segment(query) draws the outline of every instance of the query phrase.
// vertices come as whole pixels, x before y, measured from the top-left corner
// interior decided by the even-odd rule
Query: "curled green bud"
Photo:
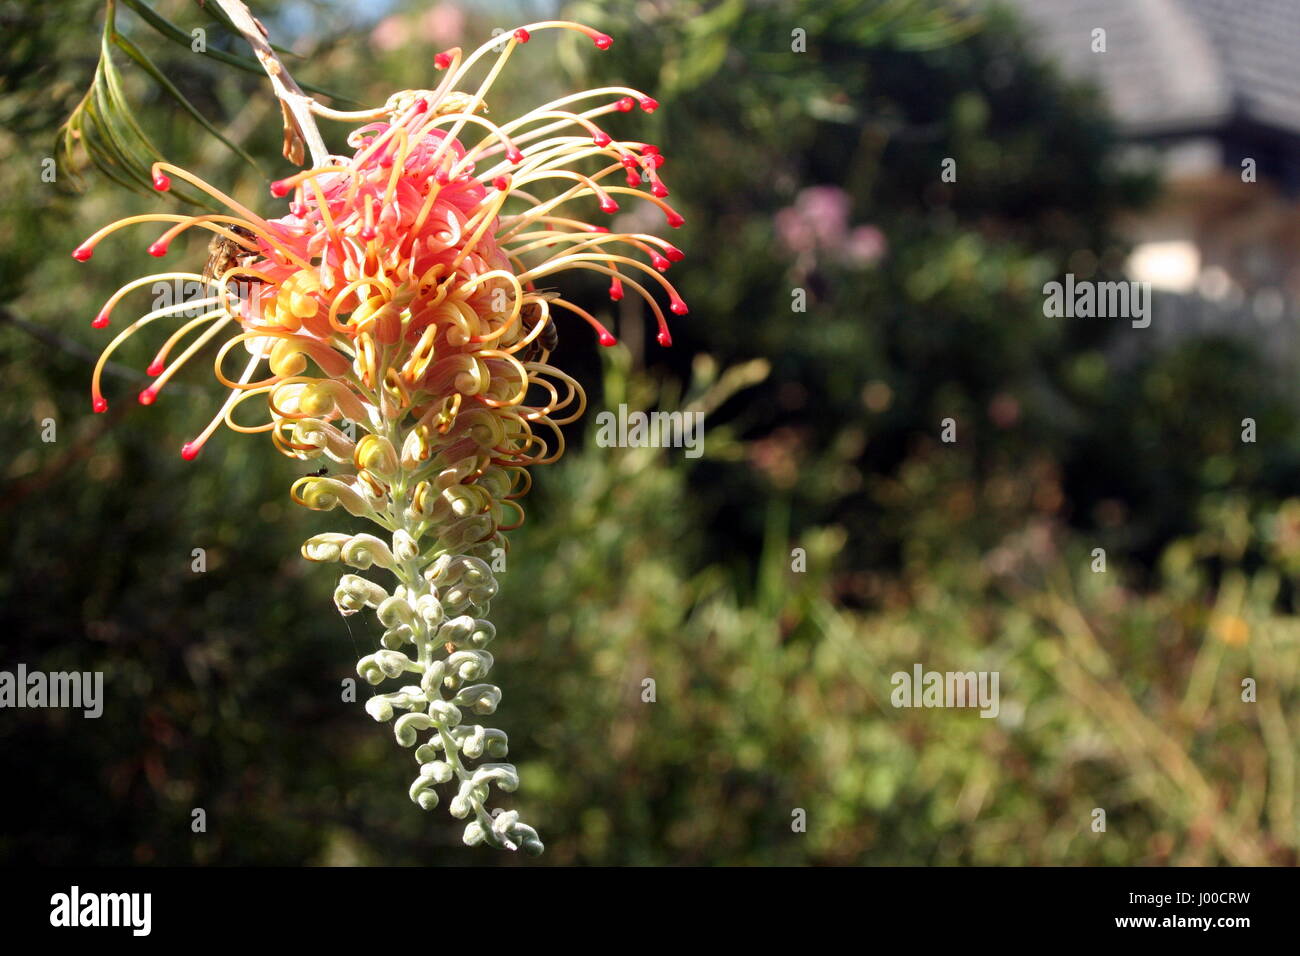
[[[380,683],[386,678],[395,678],[408,671],[418,673],[422,673],[422,668],[403,653],[391,650],[382,650],[362,658],[358,663],[356,672],[370,683],[376,685]]]
[[[515,767],[511,764],[499,763],[501,764],[483,764],[477,768],[471,778],[472,785],[478,786],[490,783],[496,785],[498,789],[507,792],[513,792],[518,788],[519,778]]]
[[[428,710],[429,715],[445,728],[455,727],[461,723],[462,715],[459,709],[453,704],[445,700],[435,699],[430,704]]]
[[[341,578],[334,594],[334,601],[341,614],[348,616],[356,613],[367,607],[376,607],[388,598],[388,594],[381,586],[357,575],[347,574]]]
[[[453,699],[457,705],[467,707],[477,714],[482,715],[489,715],[495,712],[502,696],[499,688],[490,684],[475,684],[462,688]]]
[[[437,661],[427,666],[421,680],[421,687],[431,700],[437,699],[438,691],[446,674],[446,665],[444,661]]]
[[[397,565],[393,554],[386,543],[374,536],[367,534],[359,534],[352,537],[343,547],[340,554],[341,560],[349,565],[363,570],[377,565],[391,570]]]
[[[428,714],[420,713],[408,713],[397,720],[394,726],[394,732],[397,742],[404,747],[413,747],[416,743],[416,732],[435,727],[435,722]]]
[[[411,534],[401,528],[393,533],[393,544],[392,551],[397,560],[404,562],[414,561],[418,556],[419,552],[418,546]]]
[[[431,788],[438,782],[432,775],[427,775],[422,772],[412,784],[408,792],[411,799],[425,810],[434,810],[440,801],[436,791]]]
[[[485,755],[498,759],[505,757],[508,753],[508,741],[505,733],[497,729],[489,729],[476,724],[470,732],[461,737],[458,742],[461,752],[470,759],[477,759]],[[458,729],[464,731],[463,727]]]
[[[451,764],[441,760],[434,760],[420,766],[421,774],[430,776],[436,783],[441,784],[451,781],[456,774]]]
[[[486,676],[493,666],[494,661],[493,657],[489,652],[480,650],[460,650],[450,655],[447,660],[447,664],[461,680],[477,680]]]
[[[337,533],[326,533],[315,535],[303,544],[301,551],[304,557],[311,561],[320,562],[336,561],[340,559],[342,548],[350,539],[350,535]]]

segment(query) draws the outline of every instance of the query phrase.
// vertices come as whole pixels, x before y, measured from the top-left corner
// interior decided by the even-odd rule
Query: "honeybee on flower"
[[[344,471],[301,476],[291,490],[295,501],[320,511],[340,506],[379,525],[389,536],[319,534],[303,547],[307,558],[388,569],[400,582],[391,593],[360,575],[344,574],[334,599],[344,615],[372,607],[385,627],[382,650],[363,659],[357,670],[373,683],[409,674],[420,681],[366,705],[378,720],[408,710],[394,725],[399,744],[415,746],[417,730],[434,732],[415,752],[422,769],[410,797],[426,809],[438,803],[433,785],[458,780],[452,814],[471,818],[465,840],[541,852],[536,833],[510,812],[492,816],[484,808],[489,783],[510,791],[517,781],[511,764],[466,765],[464,760],[505,755],[505,734],[463,724],[463,710],[491,714],[501,691],[478,681],[492,666],[487,604],[497,587],[487,561],[524,517],[519,499],[529,488],[528,466],[555,461],[565,449],[561,426],[581,416],[586,400],[579,382],[541,359],[554,348],[556,315],[571,312],[591,326],[603,346],[615,338],[587,309],[537,285],[567,270],[593,271],[609,279],[609,297],[617,301],[629,290],[643,298],[657,321],[659,343],[672,344],[664,309],[681,316],[688,308],[664,273],[684,254],[656,235],[616,233],[590,220],[618,212],[620,200],[651,203],[674,229],[682,224],[659,174],[664,156],[649,142],[616,140],[598,124],[605,115],[658,108],[651,96],[626,87],[608,87],[569,94],[501,123],[486,106],[491,86],[511,56],[539,30],[576,30],[604,51],[612,39],[580,23],[545,21],[518,28],[503,45],[495,37],[467,55],[454,48],[434,58],[444,77],[436,89],[400,91],[377,109],[347,113],[314,107],[316,114],[362,124],[347,137],[351,151],[270,184],[272,196],[287,200],[287,214],[266,219],[177,165],[154,163],[153,184],[163,192],[178,178],[225,206],[227,213],[137,215],[103,227],[72,252],[83,262],[105,238],[131,225],[167,223],[146,251],[163,258],[177,238],[194,227],[212,234],[212,254],[204,273],[176,271],[132,280],[112,295],[91,324],[105,329],[128,294],[160,280],[199,281],[202,299],[155,309],[129,323],[105,347],[91,381],[94,411],[108,408],[100,380],[106,361],[128,338],[170,319],[183,319],[156,351],[140,401],[150,405],[184,365],[209,343],[220,342],[213,368],[227,395],[208,424],[181,448],[193,460],[222,424],[242,433],[268,432],[279,451],[300,460],[327,459]],[[264,397],[270,420],[250,425],[235,417],[247,401]]]

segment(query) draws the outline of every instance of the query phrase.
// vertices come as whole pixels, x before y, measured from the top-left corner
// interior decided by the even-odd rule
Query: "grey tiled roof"
[[[1104,90],[1118,120],[1133,133],[1151,133],[1213,130],[1235,117],[1291,133],[1300,133],[1300,0],[1009,0],[1011,6],[1019,10],[1040,50],[1060,62],[1068,74],[1091,78]],[[1107,53],[1091,52],[1092,31],[1099,26],[1107,31]]]

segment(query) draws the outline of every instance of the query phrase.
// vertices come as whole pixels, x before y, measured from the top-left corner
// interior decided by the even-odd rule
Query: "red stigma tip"
[[[147,250],[148,254],[155,257],[161,257],[165,256],[168,250],[168,245],[160,241],[156,241],[149,246]]]
[[[164,363],[156,360],[149,365],[146,370],[146,374],[153,376],[158,376],[164,371],[165,367]]]
[[[509,181],[506,176],[500,176],[493,180],[493,184],[497,190],[504,192],[509,188]]]
[[[618,211],[620,207],[619,208],[618,203],[608,196],[600,201],[600,209],[607,214],[612,214]]]
[[[617,341],[613,335],[607,331],[602,330],[598,337],[598,341],[601,346],[608,347],[615,345]]]
[[[201,450],[201,446],[196,446],[194,443],[190,442],[183,445],[181,451],[181,457],[185,460],[190,461],[195,459]]]
[[[672,339],[671,335],[666,329],[658,333],[657,338],[658,344],[663,347],[671,347],[672,343]]]
[[[141,391],[138,396],[139,403],[143,405],[151,405],[155,401],[157,393],[155,389],[151,387]]]
[[[610,285],[609,296],[612,301],[619,301],[624,297],[624,292],[621,284],[616,281]]]
[[[157,191],[164,192],[169,190],[171,183],[170,179],[165,174],[159,173],[153,177],[152,184]]]
[[[299,218],[305,218],[309,211],[309,207],[303,203],[295,203],[290,203],[289,210],[292,215]]]
[[[93,248],[88,246],[83,245],[77,247],[72,253],[72,257],[77,260],[83,262],[89,260],[93,254]]]
[[[626,180],[629,187],[635,188],[640,184],[641,179],[637,172],[629,168],[626,173]]]
[[[617,109],[622,112],[629,112],[634,108],[635,104],[634,100],[630,97],[625,96],[618,100],[616,104]]]
[[[505,156],[508,161],[514,164],[522,162],[524,157],[522,152],[518,148],[511,146],[506,152]]]
[[[289,191],[289,186],[282,180],[278,180],[270,182],[270,191],[273,197],[280,198],[286,195]]]
[[[626,168],[630,170],[634,170],[639,168],[639,164],[637,158],[631,154],[624,154],[620,160],[621,164]]]
[[[528,31],[523,28],[518,28],[514,33],[514,38],[520,43],[527,43],[531,37]]]
[[[109,314],[107,310],[102,311],[92,320],[91,327],[97,329],[105,328],[109,323]]]
[[[612,46],[613,38],[606,34],[600,33],[593,36],[593,41],[595,46],[602,51],[607,50]]]
[[[427,100],[423,98],[418,98],[413,105],[414,112],[418,114],[426,113],[429,105]]]
[[[107,411],[108,405],[107,401],[103,398],[97,396],[92,399],[92,408],[95,413],[102,413]]]
[[[608,234],[610,231],[608,227],[595,225],[589,225],[587,230],[596,233]]]
[[[651,253],[651,259],[652,265],[659,271],[666,271],[670,266],[672,262],[663,256],[656,253]]]
[[[675,315],[683,315],[688,314],[689,310],[685,302],[680,299],[675,299],[671,302],[670,309]]]
[[[435,68],[439,70],[445,70],[451,65],[451,57],[446,53],[439,53],[435,55],[434,62]]]
[[[669,191],[661,182],[656,180],[651,184],[651,193],[659,198],[663,198],[669,196]]]
[[[657,146],[650,144],[646,144],[642,146],[641,152],[645,155],[655,155],[659,153],[659,150]]]
[[[641,108],[647,113],[652,113],[658,108],[659,104],[657,100],[647,96],[641,99],[640,102]]]
[[[650,155],[647,160],[650,166],[656,169],[662,166],[665,160],[661,154],[656,153]]]
[[[360,238],[365,241],[369,241],[375,239],[377,235],[377,232],[373,226],[365,226],[359,231]]]
[[[679,214],[675,212],[671,212],[667,214],[667,222],[670,227],[674,228],[678,228],[685,223],[685,219]]]
[[[598,131],[593,137],[594,144],[599,147],[604,147],[609,145],[612,141],[611,137],[603,131]]]
[[[685,257],[685,253],[678,248],[668,243],[664,248],[664,253],[670,261],[675,262],[682,261]]]

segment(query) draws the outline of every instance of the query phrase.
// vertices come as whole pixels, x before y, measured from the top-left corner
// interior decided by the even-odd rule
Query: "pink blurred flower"
[[[850,234],[844,248],[846,259],[854,264],[869,265],[880,259],[887,250],[887,241],[883,232],[875,226],[865,225],[854,228]]]
[[[465,15],[459,7],[452,3],[442,2],[427,11],[420,20],[419,33],[424,40],[435,46],[446,47],[455,45],[462,39],[465,21]]]
[[[799,256],[799,266],[804,269],[813,268],[818,258],[854,265],[868,265],[878,260],[886,250],[887,244],[883,233],[876,226],[864,225],[849,229],[850,198],[844,190],[834,186],[812,186],[800,191],[792,204],[778,211],[775,217],[775,226],[778,237],[786,248]]]
[[[398,15],[394,15],[386,18],[377,24],[371,32],[369,39],[371,46],[379,52],[391,52],[404,46],[409,42],[411,30],[404,17]]]
[[[850,204],[847,194],[841,188],[830,186],[814,186],[802,190],[796,199],[795,207],[802,218],[807,222],[818,245],[826,250],[840,245],[845,238]]]

